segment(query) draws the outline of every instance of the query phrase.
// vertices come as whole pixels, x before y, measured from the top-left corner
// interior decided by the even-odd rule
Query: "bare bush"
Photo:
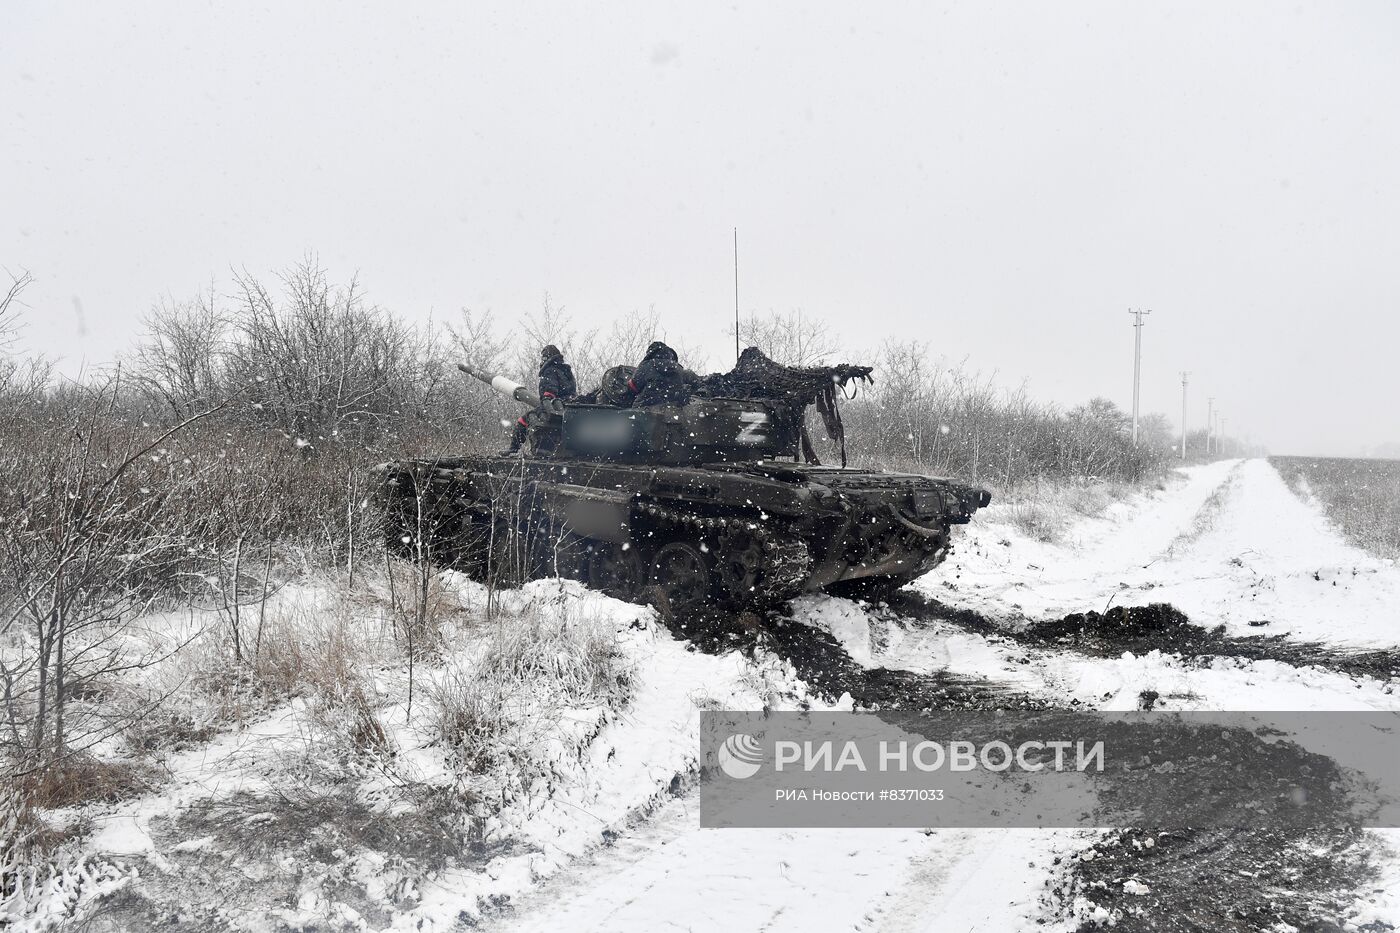
[[[516,612],[498,614],[488,644],[474,664],[449,670],[437,681],[432,692],[438,731],[464,773],[481,773],[503,769],[525,784],[546,765],[541,757],[551,739],[558,739],[559,716],[563,709],[598,706],[614,711],[626,703],[632,688],[632,673],[615,642],[615,633],[609,621],[588,616],[572,617],[563,603],[530,602]]]
[[[76,387],[37,411],[7,411],[7,431],[0,435],[0,467],[9,485],[0,503],[0,633],[10,646],[0,655],[6,722],[0,745],[12,766],[22,773],[52,766],[104,737],[110,728],[98,709],[69,701],[106,676],[142,662],[123,655],[122,629],[197,568],[201,528],[184,510],[198,481],[201,466],[188,458],[176,458],[162,444],[208,411],[161,432],[135,426],[116,416],[121,383],[115,380],[92,387]]]
[[[425,416],[446,374],[439,347],[432,336],[407,326],[379,308],[365,304],[356,280],[339,289],[329,285],[324,270],[308,260],[282,276],[283,294],[279,301],[258,281],[246,273],[238,276],[239,304],[234,314],[228,378],[230,384],[246,386],[253,404],[244,410],[255,422],[273,426],[302,447],[348,438],[362,441],[389,433],[392,422],[406,415]]]
[[[1007,516],[1012,525],[1034,540],[1046,543],[1056,543],[1061,540],[1068,526],[1068,519],[1063,510],[1057,505],[1029,499],[1023,499],[1009,504],[1007,508]]]
[[[6,349],[13,344],[18,327],[21,295],[33,282],[32,274],[26,271],[16,275],[11,275],[11,283],[0,297],[0,350]]]
[[[827,362],[840,350],[840,343],[823,320],[804,315],[799,309],[788,313],[751,314],[740,322],[740,338],[744,346],[756,346],[768,357],[785,365],[801,367],[814,366]]]
[[[212,290],[180,304],[161,303],[144,320],[144,336],[135,353],[134,370],[138,384],[154,401],[167,408],[173,417],[182,418],[215,404],[226,395],[225,381],[230,352],[229,333],[231,323],[228,315],[217,307]]]

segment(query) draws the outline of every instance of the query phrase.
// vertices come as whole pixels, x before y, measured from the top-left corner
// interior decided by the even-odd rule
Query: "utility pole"
[[[1185,371],[1181,371],[1182,385],[1182,412],[1181,435],[1181,459],[1184,461],[1187,455],[1187,389],[1189,372]]]
[[[1223,451],[1228,443],[1226,432],[1227,419],[1222,417],[1220,420],[1220,430],[1219,434],[1220,438],[1220,444]]]
[[[737,227],[734,227],[734,271],[735,293],[735,343],[736,365],[740,356],[740,319],[738,258],[737,235]]]
[[[1140,399],[1140,370],[1141,348],[1141,332],[1143,324],[1143,316],[1152,312],[1146,311],[1129,309],[1129,313],[1135,315],[1135,322],[1132,326],[1135,330],[1133,387],[1132,406],[1132,442],[1135,447],[1138,441],[1138,434]]]
[[[1212,449],[1212,438],[1214,422],[1213,405],[1214,397],[1208,397],[1208,411],[1207,426],[1206,443],[1205,447],[1207,456],[1211,455]]]

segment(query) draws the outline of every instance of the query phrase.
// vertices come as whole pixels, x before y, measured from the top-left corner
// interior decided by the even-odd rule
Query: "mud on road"
[[[857,710],[895,709],[909,711],[950,710],[1047,709],[1054,704],[991,680],[922,673],[892,668],[868,668],[857,663],[833,635],[797,621],[777,610],[760,615],[751,611],[682,618],[659,612],[661,619],[674,635],[689,642],[695,649],[713,654],[736,650],[750,655],[763,649],[791,665],[800,680],[825,701],[834,702],[849,693]]]
[[[1208,628],[1195,624],[1183,613],[1166,603],[1127,607],[1112,607],[1102,613],[1092,610],[1015,628],[1003,626],[970,610],[953,608],[921,594],[905,590],[889,601],[889,608],[907,621],[934,620],[949,623],[975,634],[1001,638],[1029,647],[1070,650],[1090,657],[1115,657],[1127,650],[1139,656],[1155,650],[1192,660],[1207,661],[1216,657],[1276,661],[1296,667],[1317,667],[1352,676],[1362,676],[1384,681],[1400,679],[1400,649],[1349,649],[1313,642],[1294,640],[1282,635],[1226,636],[1223,626]],[[1253,624],[1264,629],[1269,623],[1263,620]]]
[[[1047,918],[1081,921],[1081,931],[1100,929],[1110,917],[1114,929],[1130,931],[1179,931],[1342,930],[1359,891],[1379,876],[1370,841],[1355,822],[1355,802],[1334,763],[1287,744],[1268,752],[1286,758],[1256,775],[1263,795],[1287,793],[1267,786],[1276,774],[1307,773],[1309,807],[1296,819],[1258,828],[1150,829],[1137,827],[1115,830],[1070,860],[1048,889],[1042,904]],[[1008,639],[1028,647],[1106,657],[1157,650],[1199,660],[1221,657],[1274,660],[1298,666],[1314,665],[1353,675],[1391,679],[1400,674],[1400,653],[1392,651],[1353,652],[1271,636],[1236,638],[1194,624],[1176,608],[1163,604],[1077,614],[1011,631],[969,611],[954,609],[906,590],[887,606],[907,622],[937,619],[976,634]],[[766,650],[789,662],[811,690],[833,701],[848,692],[859,710],[883,711],[898,720],[910,713],[945,710],[1050,709],[1062,705],[989,680],[860,665],[831,634],[774,612],[764,616],[672,623],[672,630],[702,651]],[[1236,779],[1258,748],[1243,742],[1239,760],[1207,763],[1220,780]],[[1122,810],[1133,809],[1131,784],[1118,794]],[[1179,813],[1195,813],[1196,802],[1184,796]]]
[[[1364,835],[1354,828],[1324,826],[1306,829],[1117,830],[1075,857],[1069,871],[1056,882],[1052,894],[1061,917],[1077,902],[1106,910],[1115,930],[1223,933],[1287,930],[1379,933],[1393,928],[1388,925],[1347,926],[1344,919],[1355,904],[1358,890],[1377,876]],[[1083,920],[1078,928],[1083,933],[1106,928],[1109,918]]]

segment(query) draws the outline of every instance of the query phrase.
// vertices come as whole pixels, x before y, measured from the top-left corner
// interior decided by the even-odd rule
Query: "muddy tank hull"
[[[380,493],[388,515],[390,543],[409,556],[459,568],[480,579],[510,582],[552,575],[571,577],[628,599],[664,597],[676,608],[687,610],[708,606],[736,608],[770,605],[801,593],[826,590],[879,596],[937,567],[951,551],[951,530],[991,500],[987,491],[941,478],[760,460],[672,466],[553,458],[490,456],[393,462],[379,467]]]

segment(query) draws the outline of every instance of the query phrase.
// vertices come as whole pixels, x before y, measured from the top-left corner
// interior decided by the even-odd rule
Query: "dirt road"
[[[1314,504],[1297,499],[1265,460],[1223,462],[1187,469],[1161,490],[1112,506],[1104,516],[1076,521],[1064,541],[1050,545],[1027,538],[996,507],[978,515],[949,563],[886,608],[825,597],[799,600],[786,624],[800,624],[825,638],[831,673],[821,693],[857,692],[873,683],[915,684],[920,676],[988,686],[1019,697],[1103,709],[1400,709],[1386,651],[1400,643],[1400,569],[1347,545]],[[671,800],[492,920],[494,928],[533,930],[973,930],[1076,929],[1115,918],[1119,929],[1382,929],[1400,915],[1400,880],[1391,833],[1371,832],[1333,847],[1297,845],[1300,861],[1265,852],[1247,839],[1188,839],[1171,849],[1172,865],[1134,861],[1132,840],[1091,831],[845,831],[699,830],[693,793]],[[1190,651],[1175,648],[1170,631],[1146,650],[1116,652],[1099,641],[1034,639],[1035,624],[1074,613],[1169,602],[1186,615],[1200,641]],[[1290,649],[1303,641],[1322,643],[1339,659],[1370,649],[1379,667],[1313,666]],[[1193,866],[1233,878],[1211,898]],[[1149,899],[1124,895],[1124,878],[1155,892]],[[1205,906],[1190,917],[1173,909],[1198,894]],[[1236,639],[1259,650],[1223,650]],[[773,639],[767,651],[794,650]],[[1080,856],[1092,846],[1096,866]]]

